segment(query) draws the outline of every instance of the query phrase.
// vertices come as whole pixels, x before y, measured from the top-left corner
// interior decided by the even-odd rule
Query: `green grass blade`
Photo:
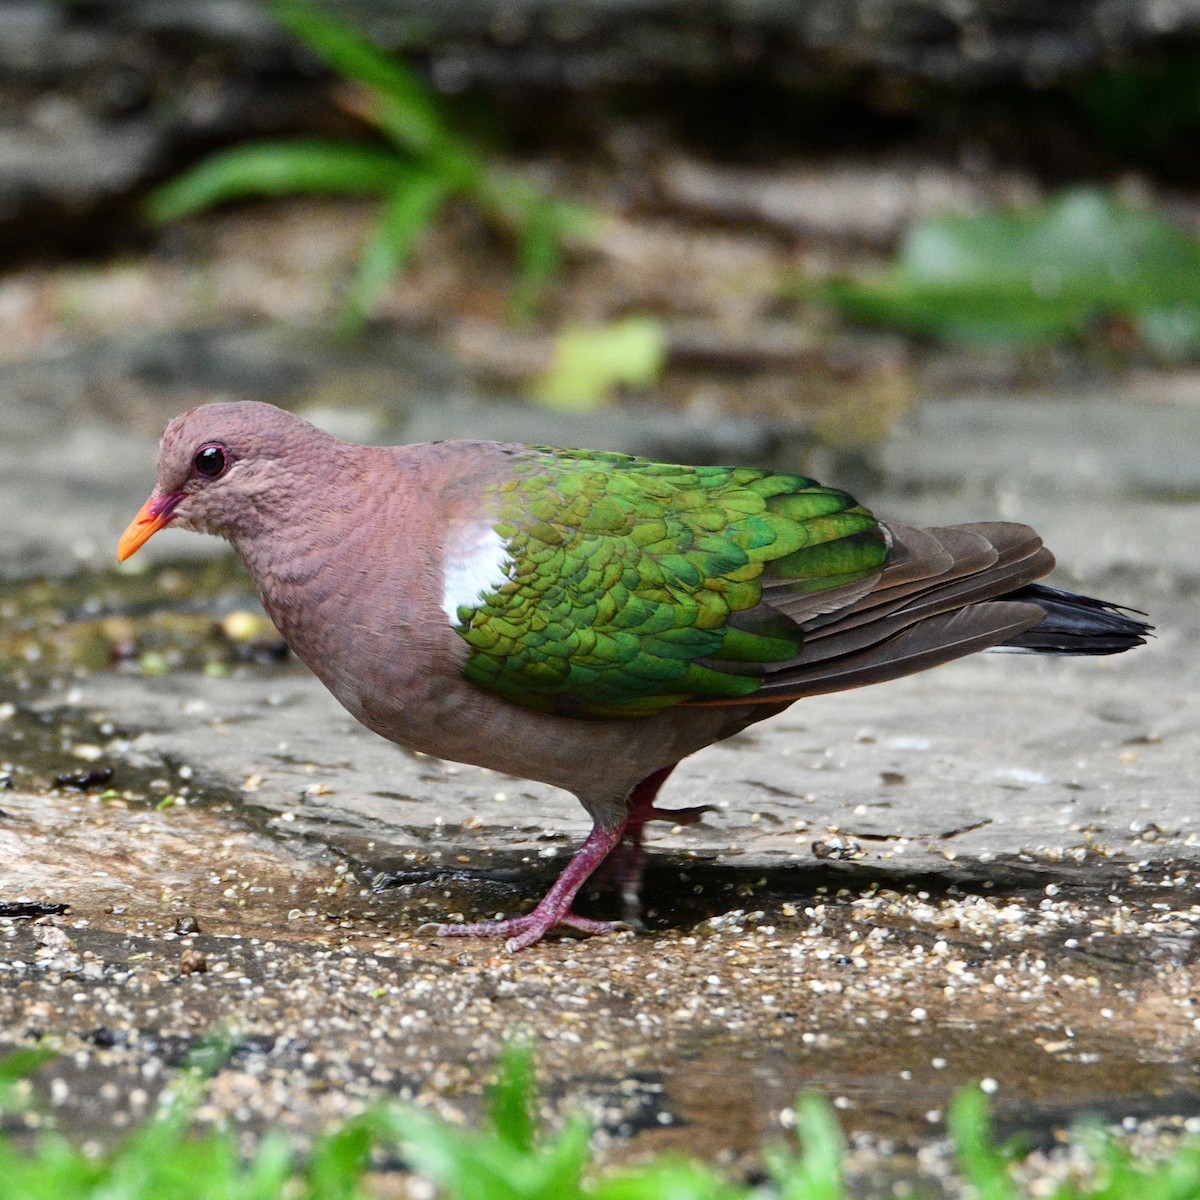
[[[592,235],[596,222],[596,214],[585,205],[550,196],[512,172],[494,169],[480,184],[476,198],[481,207],[495,222],[510,228],[521,228],[543,209],[542,218],[553,224],[561,238],[585,240]]]
[[[163,223],[209,208],[224,201],[254,196],[276,196],[300,193],[350,194],[382,193],[395,186],[397,177],[406,167],[394,151],[370,145],[317,140],[296,139],[283,141],[261,141],[235,147],[217,153],[154,191],[146,202],[145,211],[153,222]]]
[[[0,1061],[0,1109],[15,1109],[24,1108],[26,1103],[19,1093],[17,1085],[44,1064],[56,1058],[58,1052],[52,1049],[37,1047],[21,1047],[8,1052]]]
[[[405,182],[393,190],[375,227],[360,255],[358,268],[347,299],[344,327],[354,329],[369,315],[390,281],[402,271],[416,241],[432,222],[447,193],[443,182],[430,173],[410,171]]]
[[[91,1161],[58,1134],[42,1134],[37,1138],[33,1152],[19,1153],[6,1141],[0,1143],[0,1177],[6,1190],[0,1194],[28,1200],[71,1200],[75,1197],[93,1197],[106,1174],[104,1162]]]
[[[349,26],[302,0],[276,0],[271,6],[272,13],[289,31],[323,59],[337,73],[361,83],[387,102],[381,109],[379,122],[398,143],[419,154],[428,154],[447,139],[448,132],[442,120],[437,99],[431,90],[415,71],[380,50],[376,45]]]
[[[580,1116],[568,1121],[556,1136],[536,1148],[538,1187],[537,1195],[545,1200],[564,1200],[584,1194],[582,1178],[589,1156],[591,1125]]]
[[[408,1163],[435,1183],[443,1200],[579,1200],[583,1197],[582,1174],[588,1160],[590,1127],[580,1119],[569,1120],[559,1134],[541,1143],[532,1142],[523,1149],[493,1127],[475,1131],[458,1128],[417,1109],[387,1109],[380,1112],[381,1127],[400,1143]]]
[[[345,1123],[324,1136],[313,1146],[307,1170],[308,1195],[315,1200],[352,1200],[358,1193],[357,1184],[369,1166],[371,1149],[375,1139],[378,1121],[369,1113]]]
[[[813,1095],[797,1101],[798,1151],[776,1150],[765,1155],[773,1182],[756,1187],[727,1182],[713,1165],[694,1159],[663,1157],[581,1183],[589,1146],[589,1127],[579,1119],[570,1120],[558,1134],[539,1139],[533,1117],[533,1069],[528,1047],[518,1043],[506,1048],[489,1100],[491,1119],[482,1129],[465,1128],[422,1111],[382,1104],[342,1124],[317,1141],[303,1166],[297,1166],[287,1136],[269,1131],[248,1159],[241,1153],[238,1134],[227,1128],[198,1133],[191,1123],[201,1084],[227,1059],[231,1039],[226,1034],[200,1045],[171,1089],[174,1099],[114,1151],[96,1158],[85,1154],[58,1133],[40,1133],[30,1147],[0,1132],[0,1197],[30,1200],[364,1200],[375,1194],[368,1176],[371,1151],[399,1143],[411,1165],[434,1181],[443,1200],[846,1200],[842,1166],[847,1146],[830,1106]],[[1200,1196],[1200,1140],[1182,1139],[1162,1161],[1145,1161],[1097,1123],[1075,1127],[1070,1140],[1091,1166],[1059,1180],[1052,1191],[1038,1190],[1048,1200],[1198,1200]],[[978,1088],[967,1088],[953,1100],[947,1117],[960,1168],[974,1200],[1011,1200],[1035,1194],[1014,1184],[1008,1172],[1016,1150],[994,1144],[986,1099]],[[45,1057],[39,1052],[5,1059],[0,1069],[10,1086],[36,1068]]]
[[[287,1138],[273,1129],[264,1136],[246,1170],[243,1194],[238,1200],[275,1200],[284,1195],[287,1183],[294,1173],[293,1153]]]
[[[515,1178],[517,1165],[523,1157],[495,1138],[456,1128],[423,1112],[415,1110],[397,1110],[387,1115],[388,1126],[402,1145],[405,1158],[412,1167],[432,1180],[440,1190],[438,1194],[458,1200],[522,1200],[522,1192]]]
[[[527,1153],[533,1148],[536,1130],[534,1114],[537,1098],[531,1046],[525,1041],[511,1040],[504,1045],[499,1061],[497,1079],[488,1090],[488,1114],[491,1124],[497,1135],[515,1149]]]
[[[1017,1186],[1010,1176],[1008,1158],[993,1142],[987,1097],[977,1086],[963,1087],[953,1098],[947,1111],[947,1125],[955,1148],[958,1165],[980,1200],[1018,1200]]]
[[[511,302],[513,315],[520,320],[532,318],[546,286],[562,269],[565,245],[572,241],[585,241],[592,236],[596,221],[595,214],[584,206],[548,196],[516,175],[498,171],[478,176],[471,193],[479,205],[495,222],[517,234],[517,277]]]
[[[544,201],[532,213],[519,234],[517,252],[517,277],[512,296],[513,314],[520,320],[532,319],[548,284],[561,272],[563,261],[562,230],[552,204]]]
[[[309,0],[267,0],[281,24],[366,96],[366,103],[358,110],[395,144],[395,149],[314,139],[262,141],[221,151],[156,190],[145,203],[147,218],[161,224],[233,199],[303,193],[382,194],[389,198],[376,229],[362,250],[342,326],[352,330],[363,323],[445,198],[458,194],[476,203],[488,218],[517,235],[518,270],[513,295],[513,313],[530,315],[548,282],[562,269],[564,240],[590,226],[592,218],[581,208],[547,196],[518,177],[492,167],[473,143],[450,128],[441,99],[415,70],[385,53],[359,32]]]
[[[1200,1195],[1200,1143],[1190,1139],[1177,1146],[1166,1160],[1151,1164],[1136,1160],[1129,1148],[1116,1140],[1099,1123],[1083,1123],[1072,1129],[1071,1142],[1082,1149],[1092,1166],[1092,1176],[1086,1184],[1069,1179],[1062,1182],[1049,1196],[1049,1200],[1196,1200]]]
[[[708,1165],[693,1161],[666,1159],[608,1177],[597,1182],[589,1192],[589,1200],[749,1200],[748,1192],[721,1179]]]
[[[798,1097],[796,1105],[797,1135],[800,1145],[799,1153],[779,1148],[766,1151],[765,1157],[768,1170],[777,1187],[780,1200],[846,1200],[842,1164],[846,1148],[845,1140],[833,1111],[824,1099],[812,1093]]]

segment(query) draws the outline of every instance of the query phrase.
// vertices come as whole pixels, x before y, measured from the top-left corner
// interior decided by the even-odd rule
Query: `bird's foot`
[[[623,837],[627,823],[622,823],[609,829],[597,823],[581,847],[564,869],[550,890],[529,914],[509,919],[460,924],[429,923],[420,927],[417,932],[452,937],[503,937],[510,952],[521,950],[539,941],[549,930],[560,926],[589,935],[606,934],[630,927],[623,922],[602,921],[577,915],[572,910],[573,901],[581,886]]]
[[[448,937],[505,938],[505,948],[511,952],[519,951],[541,940],[546,933],[558,926],[588,935],[602,935],[632,929],[631,925],[623,921],[600,920],[581,916],[570,911],[555,913],[550,907],[539,904],[531,913],[515,918],[483,921],[463,924],[431,922],[420,926],[417,931],[418,935]]]

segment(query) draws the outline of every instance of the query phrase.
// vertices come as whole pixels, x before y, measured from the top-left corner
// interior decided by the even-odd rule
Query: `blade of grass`
[[[708,1165],[686,1160],[662,1160],[600,1180],[589,1192],[589,1200],[749,1200],[747,1191],[721,1180]]]
[[[842,1164],[846,1148],[845,1140],[833,1111],[824,1099],[814,1094],[807,1094],[798,1098],[796,1105],[796,1131],[800,1146],[799,1153],[778,1148],[765,1152],[767,1168],[777,1187],[780,1200],[846,1200]]]
[[[517,233],[517,276],[511,299],[511,316],[522,321],[532,318],[546,285],[561,271],[564,257],[564,244],[573,239],[587,239],[592,233],[594,216],[589,209],[545,194],[519,177],[498,171],[480,176],[472,193],[474,199],[495,222]]]
[[[440,176],[449,189],[477,197],[487,176],[487,167],[483,158],[466,139],[447,131],[432,139],[426,147],[413,146],[407,134],[410,118],[403,104],[391,97],[376,95],[377,105],[368,110],[374,123],[399,146],[426,160],[431,170]]]
[[[584,1195],[581,1179],[588,1157],[590,1130],[586,1122],[576,1118],[568,1121],[557,1135],[522,1148],[492,1126],[478,1131],[458,1128],[417,1109],[391,1109],[381,1111],[380,1122],[401,1145],[405,1159],[417,1170],[433,1180],[446,1200],[579,1200]],[[505,1107],[522,1099],[519,1095],[504,1100]],[[528,1087],[513,1080],[516,1087]]]
[[[549,202],[542,202],[532,212],[518,235],[517,258],[517,276],[512,295],[511,304],[513,316],[520,321],[529,321],[536,313],[537,305],[550,281],[559,273],[563,262],[562,233],[557,214]]]
[[[533,1148],[536,1132],[534,1109],[537,1099],[531,1048],[526,1041],[513,1040],[504,1044],[499,1061],[497,1079],[487,1091],[488,1117],[498,1136],[517,1150],[528,1153]]]
[[[596,216],[588,207],[554,196],[548,196],[540,189],[512,172],[497,169],[490,172],[481,182],[475,199],[497,224],[519,228],[532,218],[539,209],[546,208],[544,218],[554,224],[561,236],[584,239],[591,234]]]
[[[513,296],[514,314],[530,314],[548,281],[561,269],[564,239],[586,228],[585,209],[545,196],[540,190],[490,165],[473,143],[450,128],[440,97],[415,70],[388,55],[358,31],[308,0],[267,0],[278,21],[351,85],[344,89],[347,106],[393,141],[395,149],[317,140],[264,141],[219,152],[153,193],[144,207],[149,219],[162,224],[232,199],[301,193],[384,194],[389,198],[377,228],[362,251],[341,324],[345,330],[359,329],[392,275],[400,273],[415,240],[431,222],[444,198],[459,194],[479,206],[487,217],[517,234],[518,273]]]
[[[588,1122],[579,1116],[567,1121],[557,1135],[535,1148],[534,1152],[537,1156],[538,1189],[535,1195],[542,1200],[565,1200],[585,1194],[582,1177],[589,1158],[591,1128]]]
[[[318,55],[337,73],[358,81],[386,99],[386,130],[397,143],[416,153],[427,154],[446,141],[450,135],[441,117],[435,96],[415,71],[383,52],[372,42],[347,25],[327,15],[314,5],[295,0],[275,0],[270,9],[278,21]]]
[[[356,1185],[369,1166],[371,1149],[376,1139],[378,1124],[376,1116],[369,1112],[342,1125],[321,1137],[312,1149],[306,1175],[310,1195],[325,1200],[350,1200],[359,1194]]]
[[[414,1169],[429,1177],[446,1196],[459,1200],[522,1200],[524,1192],[515,1177],[521,1156],[507,1145],[485,1135],[455,1128],[424,1113],[410,1110],[390,1113],[390,1125],[402,1144],[404,1156]]]
[[[368,95],[366,101],[355,105],[360,115],[375,125],[400,148],[426,161],[451,190],[475,191],[487,173],[482,159],[467,140],[456,134],[445,121],[439,97],[413,68],[385,53],[354,29],[302,0],[278,0],[272,7],[277,19],[339,74],[360,84]]]
[[[447,194],[443,182],[429,172],[410,172],[405,182],[392,191],[376,226],[360,254],[358,268],[346,301],[345,314],[341,323],[343,330],[353,330],[360,327],[394,276],[400,273],[416,241],[434,219]]]
[[[384,193],[393,188],[406,166],[393,151],[379,147],[330,141],[296,139],[285,141],[263,141],[235,147],[215,154],[152,193],[144,208],[151,220],[162,224],[229,200],[253,196],[276,196],[299,193],[353,194]]]
[[[947,1125],[955,1148],[958,1165],[980,1200],[1018,1200],[1017,1188],[1009,1173],[1007,1156],[994,1145],[986,1095],[976,1086],[962,1088],[952,1099],[947,1112]]]
[[[25,1106],[24,1100],[20,1097],[17,1085],[44,1064],[57,1057],[58,1052],[52,1049],[37,1047],[21,1047],[13,1050],[0,1059],[0,1108],[21,1108]]]
[[[274,1200],[286,1194],[285,1187],[295,1171],[292,1148],[287,1138],[280,1132],[271,1130],[264,1135],[246,1169],[245,1179],[244,1200]]]

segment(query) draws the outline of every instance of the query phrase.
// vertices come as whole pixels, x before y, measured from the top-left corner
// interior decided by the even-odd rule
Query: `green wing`
[[[490,488],[486,500],[511,560],[507,581],[473,607],[459,607],[457,630],[471,647],[463,672],[469,681],[531,708],[589,716],[637,716],[690,700],[751,696],[761,685],[764,665],[795,658],[804,638],[798,624],[761,602],[764,584],[786,580],[788,588],[808,593],[854,582],[875,573],[889,554],[886,536],[871,514],[847,494],[800,476],[744,468],[684,467],[615,454],[532,450],[514,461],[514,478]]]

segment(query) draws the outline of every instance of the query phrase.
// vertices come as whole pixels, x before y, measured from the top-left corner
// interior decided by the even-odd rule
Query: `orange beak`
[[[124,561],[139,549],[152,535],[171,521],[176,506],[183,497],[183,493],[174,493],[166,495],[152,495],[144,504],[122,535],[118,544],[117,555],[119,561]]]

